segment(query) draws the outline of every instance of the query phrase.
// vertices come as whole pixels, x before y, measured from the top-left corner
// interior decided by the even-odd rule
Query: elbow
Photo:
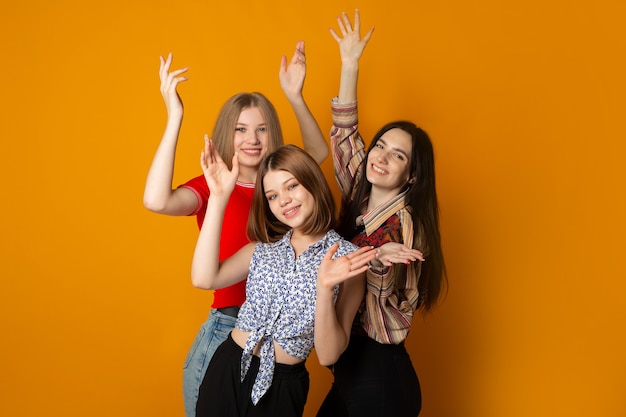
[[[206,279],[207,278],[199,275],[199,274],[192,271],[191,278],[191,282],[194,287],[199,289],[208,290],[213,289],[210,282]]]
[[[149,195],[145,194],[143,198],[143,204],[146,209],[152,212],[159,213],[163,213],[165,209],[165,204],[157,199],[156,199]]]
[[[329,155],[329,152],[328,147],[321,147],[318,149],[316,149],[316,154],[314,157],[318,164],[320,164],[326,160]]]
[[[339,358],[339,355],[324,354],[320,354],[320,352],[317,352],[318,360],[321,366],[327,367],[332,365],[336,363]]]

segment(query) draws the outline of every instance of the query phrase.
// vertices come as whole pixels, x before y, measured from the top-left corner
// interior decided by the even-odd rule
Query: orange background
[[[361,8],[364,27],[376,26],[374,37],[364,55],[359,89],[362,129],[368,138],[387,120],[411,118],[429,132],[435,144],[444,247],[450,279],[449,296],[432,314],[415,322],[408,345],[423,388],[423,417],[624,416],[626,375],[624,221],[626,65],[625,7],[623,0],[540,1],[508,2],[489,0],[297,2],[293,1],[29,1],[6,3],[0,16],[1,65],[2,179],[0,290],[1,361],[0,416],[182,416],[181,369],[187,350],[209,309],[211,294],[192,288],[188,274],[197,231],[194,219],[154,215],[141,206],[144,180],[165,123],[165,109],[159,92],[158,57],[172,51],[175,67],[190,66],[189,81],[180,88],[186,108],[174,182],[178,184],[200,172],[198,159],[203,133],[210,131],[221,103],[237,91],[260,90],[276,104],[289,142],[300,144],[296,122],[279,87],[277,72],[282,53],[290,56],[298,39],[306,40],[308,73],[305,95],[324,132],[330,128],[329,99],[338,92],[338,48],[328,32],[338,12]],[[313,416],[330,383],[330,374],[312,358],[307,362],[313,380],[306,416]],[[322,165],[332,182],[331,161]]]

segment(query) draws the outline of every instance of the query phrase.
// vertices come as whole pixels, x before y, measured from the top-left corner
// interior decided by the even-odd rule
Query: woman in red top
[[[248,243],[246,226],[254,192],[254,186],[259,165],[265,156],[283,144],[283,138],[277,114],[271,102],[260,93],[238,93],[226,102],[218,115],[211,138],[223,160],[229,165],[234,154],[238,153],[239,171],[236,185],[226,208],[223,231],[221,235],[219,260],[226,259]],[[172,60],[171,53],[166,59],[161,58],[160,74],[162,95],[166,105],[168,116],[164,133],[151,165],[146,182],[144,196],[144,207],[157,213],[178,216],[195,215],[200,229],[204,220],[209,193],[203,174],[174,189],[172,187],[175,153],[183,117],[183,104],[177,92],[178,84],[187,80],[184,74],[187,68],[170,71]],[[213,304],[207,320],[201,327],[185,361],[183,377],[183,388],[185,412],[188,417],[194,416],[200,384],[214,351],[226,338],[235,325],[238,310],[245,298],[245,281],[215,291]],[[282,57],[279,75],[282,88],[295,113],[300,126],[304,149],[319,163],[325,159],[328,153],[328,147],[316,121],[309,110],[302,95],[302,90],[306,72],[304,42],[299,42],[290,63]]]

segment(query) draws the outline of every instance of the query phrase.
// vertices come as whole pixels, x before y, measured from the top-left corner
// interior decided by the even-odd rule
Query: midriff
[[[290,365],[294,365],[304,361],[303,360],[292,356],[285,352],[276,341],[273,341],[275,354],[275,362],[278,363]],[[231,335],[233,340],[243,349],[247,340],[251,333],[249,332],[243,331],[237,328],[233,328]],[[254,356],[260,356],[260,346],[258,343],[253,352]]]

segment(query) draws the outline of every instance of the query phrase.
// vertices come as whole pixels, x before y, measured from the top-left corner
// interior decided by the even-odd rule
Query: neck
[[[390,189],[382,189],[373,185],[370,192],[367,208],[367,212],[371,211],[380,205],[389,201],[397,196],[402,190],[399,188],[388,190]]]
[[[297,257],[308,248],[308,247],[317,242],[325,235],[323,234],[303,234],[301,231],[294,229],[290,239],[291,246],[293,247],[296,257]]]
[[[237,180],[238,181],[240,182],[253,184],[256,183],[256,178],[258,170],[258,167],[253,168],[249,167],[240,166],[239,174]]]

